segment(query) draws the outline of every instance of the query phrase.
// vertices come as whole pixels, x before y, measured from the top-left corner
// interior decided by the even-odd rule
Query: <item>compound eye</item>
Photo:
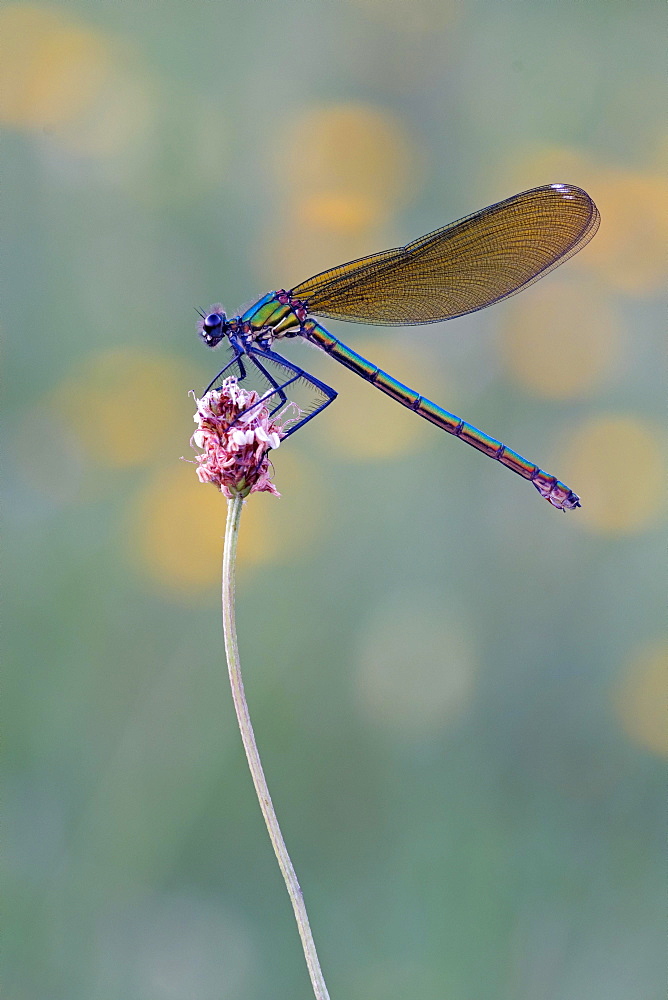
[[[211,331],[221,326],[224,321],[224,316],[220,313],[215,312],[206,316],[203,322],[204,331]]]

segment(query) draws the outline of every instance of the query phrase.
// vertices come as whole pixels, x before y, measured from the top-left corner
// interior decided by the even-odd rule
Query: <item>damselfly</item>
[[[334,390],[273,350],[274,341],[302,336],[401,404],[532,482],[543,498],[562,511],[580,506],[579,497],[561,482],[498,441],[415,392],[343,344],[312,317],[319,317],[384,326],[406,326],[434,323],[471,313],[518,293],[578,252],[596,234],[600,216],[588,193],[570,184],[552,184],[528,190],[470,215],[399,248],[379,253],[329,269],[288,290],[269,292],[241,314],[230,318],[216,305],[200,320],[199,331],[204,343],[213,348],[225,341],[233,356],[208,387],[213,387],[223,375],[235,375],[241,382],[252,374],[265,386],[262,397],[274,413],[288,403],[294,385],[307,386],[310,399],[286,432],[292,434],[337,398]]]

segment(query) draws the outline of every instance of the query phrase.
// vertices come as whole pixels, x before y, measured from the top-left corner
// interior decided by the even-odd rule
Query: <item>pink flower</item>
[[[197,455],[197,475],[201,483],[213,482],[228,499],[238,496],[247,497],[251,492],[264,491],[280,496],[270,477],[268,452],[279,447],[284,431],[270,416],[266,405],[258,402],[261,397],[254,391],[247,391],[240,387],[235,378],[226,378],[219,389],[210,390],[201,400],[196,398],[197,412],[194,419],[198,427],[191,440],[191,445],[201,449],[203,454]]]

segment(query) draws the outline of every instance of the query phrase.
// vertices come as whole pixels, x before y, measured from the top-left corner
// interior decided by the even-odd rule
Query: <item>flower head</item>
[[[272,420],[266,405],[259,402],[260,396],[254,391],[248,391],[240,387],[235,378],[226,378],[220,387],[207,392],[201,400],[196,398],[197,410],[194,419],[198,426],[191,440],[192,446],[202,449],[203,454],[197,455],[197,475],[201,483],[213,482],[228,499],[237,496],[247,497],[251,492],[264,491],[281,496],[270,479],[268,451],[278,448],[285,431]]]

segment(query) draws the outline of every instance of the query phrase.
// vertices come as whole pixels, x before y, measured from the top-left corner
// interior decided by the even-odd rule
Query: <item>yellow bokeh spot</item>
[[[342,366],[336,373],[336,386],[339,397],[318,424],[319,431],[336,450],[347,457],[360,460],[371,459],[381,460],[391,458],[428,447],[430,434],[435,431],[424,420]],[[434,379],[434,373],[416,361],[415,356],[404,349],[382,343],[371,338],[361,341],[356,337],[355,349],[407,386],[426,396],[453,399],[442,379]]]
[[[283,125],[280,150],[275,160],[279,178],[286,190],[284,217],[271,220],[257,247],[258,280],[269,285],[289,287],[322,270],[385,248],[397,239],[388,226],[394,213],[420,192],[424,181],[424,160],[419,145],[396,116],[385,110],[364,104],[343,104],[307,110]]]
[[[662,174],[650,171],[617,169],[598,164],[576,150],[558,147],[547,147],[524,152],[521,159],[514,159],[510,171],[514,183],[528,187],[557,181],[573,183],[587,190],[596,203],[601,215],[600,229],[592,241],[569,267],[574,266],[591,268],[616,288],[629,294],[654,294],[662,288],[665,280],[665,248],[668,241],[668,179]]]
[[[640,649],[628,668],[615,693],[615,707],[624,729],[630,739],[656,754],[663,756],[668,756],[668,727],[665,708],[668,703],[668,649],[665,644],[653,643]]]
[[[503,353],[508,367],[513,377],[538,394],[555,399],[569,398],[583,393],[606,378],[616,367],[620,354],[621,333],[617,318],[605,300],[588,286],[554,282],[534,289],[530,295],[514,299],[504,314],[503,337]]]
[[[586,261],[616,287],[627,293],[647,294],[659,291],[665,283],[665,249],[668,242],[668,179],[661,175],[627,171],[606,171],[591,193],[597,202],[603,220],[600,230],[592,244],[592,252]]]
[[[573,434],[561,465],[567,481],[573,485],[582,499],[583,507],[577,521],[603,533],[622,533],[640,530],[651,523],[663,508],[663,465],[662,444],[658,431],[648,423],[634,417],[611,415],[586,422]]]
[[[283,153],[277,161],[284,181],[292,194],[298,215],[308,209],[315,199],[330,199],[330,207],[338,198],[350,216],[350,203],[357,205],[356,213],[366,226],[379,223],[419,191],[424,174],[423,161],[416,144],[399,119],[387,111],[368,105],[349,104],[312,109],[300,115],[284,128]]]
[[[91,356],[58,386],[44,405],[61,419],[86,454],[87,462],[106,467],[125,467],[146,464],[171,454],[176,458],[187,450],[189,437],[193,430],[194,403],[187,395],[188,386],[201,386],[204,376],[179,359],[128,348],[118,348]]]
[[[303,205],[285,222],[270,222],[258,240],[253,256],[255,262],[258,287],[292,287],[314,274],[347,261],[367,255],[391,244],[393,235],[386,229],[346,227],[345,220],[352,221],[352,214],[364,211],[360,203],[332,196],[314,196],[313,201],[303,200]],[[331,216],[325,222],[324,207],[345,202],[349,207],[342,211],[341,221],[335,225]],[[303,212],[311,212],[314,206],[320,214],[320,222],[316,223],[314,215],[308,223]]]
[[[133,140],[146,138],[153,118],[155,100],[152,89],[131,49],[51,9],[29,4],[12,4],[0,11],[0,122],[16,128],[43,130],[77,153],[103,157],[127,150]]]
[[[368,229],[373,224],[380,213],[376,202],[353,194],[349,195],[330,193],[312,195],[301,200],[298,206],[300,224],[345,233]]]
[[[94,102],[108,71],[109,53],[105,40],[92,30],[77,25],[52,9],[29,4],[9,4],[0,13],[0,120],[8,125],[29,128],[48,128],[70,121],[85,112]]]
[[[162,589],[177,595],[196,594],[217,586],[220,579],[227,501],[213,485],[198,483],[194,465],[187,462],[175,462],[172,466],[156,471],[133,505],[127,532],[128,554],[141,572]],[[280,499],[267,494],[252,494],[246,502],[242,513],[238,552],[239,569],[243,570],[301,556],[317,535],[322,504],[314,495],[313,478],[304,463],[295,458],[284,446],[272,455],[276,467],[275,482],[283,495]],[[308,490],[308,504],[303,500]]]

